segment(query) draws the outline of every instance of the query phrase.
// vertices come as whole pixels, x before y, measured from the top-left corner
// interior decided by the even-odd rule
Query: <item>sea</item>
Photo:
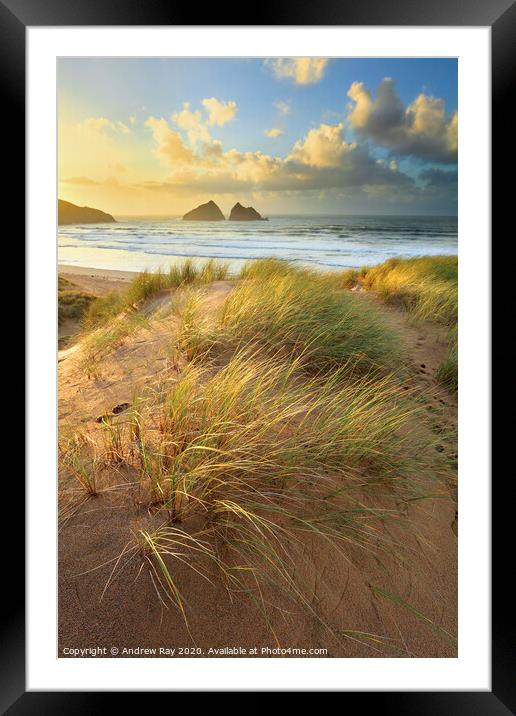
[[[228,263],[235,273],[248,260],[266,257],[275,257],[309,267],[334,270],[374,265],[393,257],[411,257],[427,255],[457,255],[457,217],[444,216],[305,216],[283,215],[269,217],[269,221],[247,222],[187,222],[178,217],[117,217],[117,223],[58,226],[58,259],[60,264],[123,271],[164,270],[187,257],[220,259]]]

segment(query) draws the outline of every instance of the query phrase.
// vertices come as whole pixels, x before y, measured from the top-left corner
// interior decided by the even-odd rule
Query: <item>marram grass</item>
[[[454,256],[432,256],[408,259],[391,259],[377,266],[347,271],[341,275],[342,286],[349,288],[358,284],[369,290],[375,291],[380,298],[387,302],[401,303],[415,320],[430,320],[450,327],[449,347],[446,355],[436,374],[437,378],[453,390],[457,390],[458,382],[458,356],[456,332],[458,316],[458,258]]]
[[[230,592],[245,591],[258,600],[268,585],[284,591],[288,599],[309,609],[310,599],[306,586],[292,575],[292,567],[299,558],[304,535],[310,534],[325,540],[346,558],[350,548],[377,553],[391,548],[375,521],[403,521],[403,503],[420,493],[416,476],[424,464],[415,432],[407,430],[418,410],[391,377],[368,376],[350,380],[344,368],[325,380],[307,379],[298,360],[287,364],[272,358],[258,358],[254,352],[239,350],[220,371],[190,361],[175,382],[155,397],[152,422],[145,418],[145,408],[129,417],[136,428],[122,433],[133,444],[117,448],[117,454],[134,455],[131,461],[150,503],[163,514],[165,521],[156,533],[136,534],[126,555],[145,544],[144,555],[151,568],[153,584],[164,603],[173,603],[188,622],[188,607],[173,566],[175,558],[209,580],[221,578]],[[382,509],[364,506],[363,497],[369,489],[385,498]],[[116,567],[124,568],[125,556]]]
[[[225,280],[229,274],[229,269],[226,263],[210,259],[200,264],[195,262],[191,259],[187,259],[180,264],[173,264],[167,273],[161,270],[154,272],[144,271],[136,275],[124,293],[110,293],[93,301],[84,315],[83,325],[87,331],[110,322],[117,316],[126,311],[135,310],[140,302],[148,299],[163,290],[183,287],[191,285],[200,285],[217,280]]]
[[[365,373],[374,368],[387,369],[399,364],[402,357],[398,337],[383,324],[381,318],[373,306],[366,306],[354,296],[337,289],[335,277],[322,275],[308,270],[297,269],[284,262],[268,260],[243,269],[244,278],[225,300],[214,333],[213,341],[222,345],[244,345],[252,342],[268,354],[298,359],[307,371],[313,374],[326,374],[345,366],[357,373]]]
[[[450,330],[448,348],[446,354],[437,371],[436,376],[439,380],[453,390],[458,391],[458,344],[457,327]]]
[[[102,371],[102,364],[105,358],[114,350],[121,345],[134,333],[149,326],[148,320],[141,314],[137,312],[116,315],[109,323],[98,328],[86,336],[82,342],[80,366],[89,377],[97,377]]]
[[[375,290],[383,300],[401,303],[416,318],[425,320],[427,319],[453,326],[457,320],[458,292],[458,260],[456,256],[435,256],[406,259],[395,258],[373,267],[345,272],[342,276],[343,285],[348,286],[356,282],[368,289]]]
[[[161,291],[168,289],[202,285],[217,280],[225,280],[228,275],[228,265],[211,259],[201,264],[196,264],[191,258],[178,265],[173,265],[167,273],[160,271],[153,273],[145,271],[136,275],[124,292],[120,293],[111,292],[90,302],[83,316],[82,323],[86,335],[82,342],[83,350],[82,367],[90,378],[99,374],[104,358],[136,331],[149,325],[144,315],[138,310],[141,303],[149,299]]]

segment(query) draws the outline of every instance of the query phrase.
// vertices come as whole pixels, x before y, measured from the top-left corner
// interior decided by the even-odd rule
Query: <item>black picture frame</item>
[[[230,15],[219,6],[203,7],[203,25],[291,25],[490,26],[492,31],[492,199],[493,233],[502,223],[511,206],[512,183],[501,177],[505,167],[513,165],[512,115],[507,108],[514,89],[516,57],[516,3],[512,0],[398,0],[388,3],[383,0],[365,0],[361,3],[346,3],[342,0],[319,0],[315,7],[305,0],[254,5],[248,23],[244,14],[240,23],[222,21]],[[108,25],[177,26],[192,25],[196,10],[164,0],[0,0],[0,72],[4,110],[0,112],[4,141],[14,149],[15,161],[9,162],[9,214],[20,217],[25,215],[25,198],[21,188],[25,183],[25,33],[27,27],[41,26]],[[513,593],[507,582],[507,539],[504,530],[511,524],[512,504],[507,498],[506,485],[494,483],[493,496],[494,516],[493,522],[492,669],[492,691],[452,692],[346,692],[344,707],[350,708],[350,699],[359,699],[361,708],[380,709],[383,714],[440,715],[457,714],[502,715],[516,712],[515,629],[511,620]],[[25,692],[25,647],[24,570],[20,560],[22,532],[18,523],[16,550],[4,549],[4,583],[2,594],[8,606],[4,607],[0,656],[0,706],[2,713],[17,714],[99,713],[114,703],[107,692]],[[4,495],[8,512],[15,503],[21,515],[21,475],[12,473]],[[494,437],[493,454],[503,447],[504,436],[500,425]],[[498,297],[492,307],[502,306],[503,298]],[[131,693],[134,708],[139,696]],[[512,479],[508,469],[506,479]]]

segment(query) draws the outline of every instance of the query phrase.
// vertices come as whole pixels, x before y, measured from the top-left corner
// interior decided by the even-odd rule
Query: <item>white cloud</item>
[[[276,78],[281,79],[292,79],[296,84],[303,85],[314,84],[320,81],[323,77],[329,60],[326,58],[278,58],[265,60],[265,65],[271,69]]]
[[[211,126],[216,125],[221,127],[234,119],[237,111],[237,104],[233,101],[220,101],[214,97],[204,99],[202,103],[208,115],[208,124]]]
[[[272,138],[278,138],[278,137],[283,135],[285,131],[279,128],[275,127],[267,130],[264,132],[267,137]]]

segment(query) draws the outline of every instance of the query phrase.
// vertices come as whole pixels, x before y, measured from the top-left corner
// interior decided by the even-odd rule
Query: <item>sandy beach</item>
[[[84,289],[97,295],[101,295],[110,291],[116,291],[123,290],[135,276],[134,272],[83,267],[63,264],[59,264],[58,269],[58,274],[68,280]]]

